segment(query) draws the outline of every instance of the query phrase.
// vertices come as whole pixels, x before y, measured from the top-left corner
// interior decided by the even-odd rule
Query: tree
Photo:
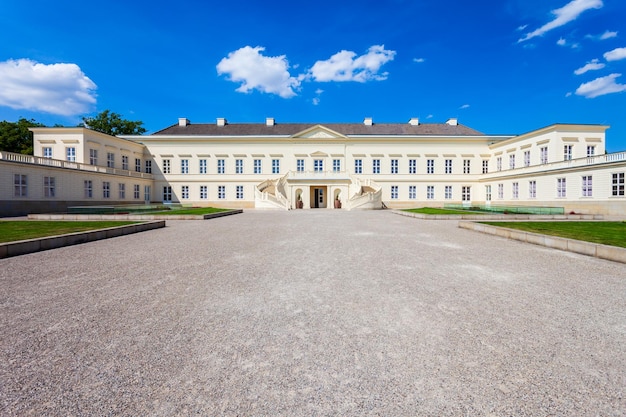
[[[146,129],[142,127],[143,123],[142,121],[133,121],[122,119],[120,115],[107,109],[103,111],[94,117],[83,117],[83,123],[78,126],[86,127],[93,130],[113,136],[120,135],[140,135],[146,132]]]
[[[37,122],[33,119],[29,120],[21,118],[16,122],[0,121],[0,150],[5,151],[30,155],[33,155],[33,134],[27,129],[30,127],[45,127],[45,125]]]

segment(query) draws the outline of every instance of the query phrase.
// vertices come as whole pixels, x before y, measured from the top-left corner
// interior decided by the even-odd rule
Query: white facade
[[[60,171],[55,199],[95,204],[134,204],[133,190],[137,183],[142,187],[139,200],[143,201],[146,188],[150,201],[180,203],[185,205],[267,209],[326,208],[357,209],[361,208],[442,206],[446,204],[562,207],[568,212],[624,215],[626,211],[624,180],[626,153],[605,154],[605,125],[557,124],[518,136],[486,135],[459,124],[455,118],[441,124],[420,124],[416,118],[404,124],[376,124],[370,117],[358,124],[279,124],[271,117],[261,124],[231,124],[220,118],[213,124],[193,124],[183,117],[177,124],[147,136],[112,137],[80,128],[33,128],[36,162],[5,161],[10,155],[0,157],[1,178],[0,200],[47,200],[43,195],[17,196],[11,175],[18,167],[41,170],[31,181],[43,181],[47,169]],[[98,170],[94,194],[107,182],[111,183],[109,198],[85,197],[81,183]],[[126,194],[122,199],[118,193],[119,184],[125,184]],[[49,166],[56,159],[67,165],[53,168]]]

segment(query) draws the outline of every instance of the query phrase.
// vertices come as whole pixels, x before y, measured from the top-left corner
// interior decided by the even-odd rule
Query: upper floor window
[[[375,174],[380,174],[380,159],[374,159],[372,162],[372,173]]]
[[[321,172],[324,170],[323,167],[323,160],[321,159],[315,159],[314,162],[314,172]]]
[[[188,174],[189,172],[189,160],[187,159],[181,159],[181,174]]]
[[[236,159],[235,162],[235,173],[238,174],[243,174],[243,159]]]
[[[548,148],[546,147],[541,147],[540,150],[540,163],[543,164],[547,164],[548,162]]]
[[[445,174],[451,174],[452,172],[452,160],[450,159],[446,159],[445,162],[444,169]]]
[[[220,174],[224,174],[225,172],[225,160],[223,159],[218,159],[217,162],[217,173]]]
[[[115,166],[115,154],[111,152],[107,152],[107,167],[112,168],[116,167]]]
[[[66,150],[66,160],[70,162],[75,162],[76,160],[76,148],[74,147],[67,147]]]
[[[207,174],[207,159],[200,159],[199,162],[199,174]]]
[[[391,162],[391,174],[398,174],[398,159],[392,159]]]
[[[339,159],[334,159],[333,162],[333,172],[337,173],[340,172],[341,172],[341,160]]]
[[[152,172],[152,161],[150,160],[146,160],[145,163],[145,172],[149,174],[153,173]]]
[[[124,170],[128,170],[129,168],[129,157],[125,155],[123,155],[122,158],[122,169]]]
[[[530,151],[528,150],[526,151],[524,151],[524,166],[526,167],[530,166],[531,160],[530,155]]]
[[[254,174],[261,174],[262,172],[262,160],[260,159],[255,159],[254,162]]]
[[[434,159],[428,159],[427,162],[427,174],[434,174]]]
[[[141,159],[139,158],[135,158],[135,172],[141,172]]]
[[[355,174],[361,174],[362,172],[362,160],[360,159],[356,159],[354,162],[355,167],[354,170]]]
[[[564,145],[564,160],[572,160],[573,150],[573,145]]]
[[[280,160],[278,159],[273,159],[272,162],[272,174],[279,174],[280,172]]]
[[[502,157],[497,157],[496,162],[497,167],[497,171],[501,171],[502,169]]]
[[[471,161],[472,160],[467,159],[463,160],[463,173],[466,174],[470,174],[471,170]]]
[[[482,173],[485,174],[489,172],[489,160],[483,160],[482,163]]]
[[[515,169],[516,161],[515,156],[516,155],[512,154],[510,155],[509,156],[509,169]]]
[[[167,159],[163,159],[163,173],[165,174],[169,174],[171,171],[171,160]]]
[[[587,157],[590,157],[595,155],[595,151],[596,147],[593,145],[588,145],[587,148]]]
[[[416,174],[417,172],[417,163],[416,159],[410,159],[409,162],[409,174]]]
[[[46,158],[52,158],[52,147],[43,147],[43,157]]]
[[[97,165],[98,161],[98,151],[95,149],[90,149],[89,152],[89,157],[90,165]]]
[[[297,172],[304,172],[305,168],[305,163],[304,159],[298,159],[296,162],[297,167]]]

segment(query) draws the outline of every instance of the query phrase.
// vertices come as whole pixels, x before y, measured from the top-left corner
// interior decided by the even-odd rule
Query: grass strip
[[[0,243],[4,243],[23,240],[53,236],[79,232],[96,230],[139,223],[135,221],[45,221],[25,220],[23,221],[0,221]]]
[[[480,223],[530,232],[596,243],[626,248],[626,222],[567,221],[553,222],[497,222],[481,222]]]
[[[202,215],[220,212],[228,211],[231,209],[227,209],[208,207],[204,207],[202,208],[179,209],[175,209],[166,211],[162,211],[146,213],[144,214],[165,215],[173,215],[171,216],[180,215]]]
[[[459,210],[449,209],[435,208],[423,207],[421,208],[406,209],[402,211],[414,213],[430,215],[481,215],[485,213],[467,210]]]

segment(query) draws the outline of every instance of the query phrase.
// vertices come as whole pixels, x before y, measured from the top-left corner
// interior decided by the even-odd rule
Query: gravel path
[[[626,265],[563,252],[458,229],[455,221],[422,221],[378,211],[352,212],[321,210],[281,212],[251,212],[209,221],[169,221],[165,229],[0,260],[0,416],[51,415],[155,415],[268,415],[272,416],[373,415],[613,416],[626,414]]]

